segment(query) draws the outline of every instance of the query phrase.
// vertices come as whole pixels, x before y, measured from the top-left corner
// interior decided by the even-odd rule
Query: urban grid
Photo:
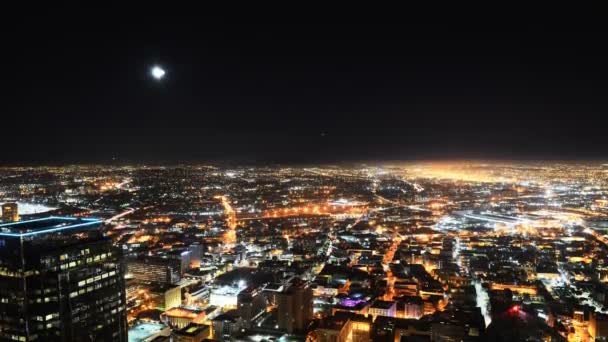
[[[608,337],[608,164],[555,162],[423,162],[376,166],[230,167],[199,165],[155,166],[151,165],[119,166],[12,167],[0,169],[3,222],[0,226],[0,339],[9,341],[96,340],[119,341],[482,341],[486,340],[591,341]]]

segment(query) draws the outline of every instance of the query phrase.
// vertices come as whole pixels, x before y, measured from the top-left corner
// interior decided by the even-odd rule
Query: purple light
[[[366,303],[367,302],[363,299],[355,299],[347,298],[340,301],[340,305],[346,307],[354,307],[362,303]]]

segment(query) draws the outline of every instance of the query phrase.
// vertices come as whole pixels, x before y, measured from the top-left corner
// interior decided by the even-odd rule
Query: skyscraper
[[[5,222],[14,222],[19,221],[18,206],[18,204],[14,202],[7,202],[9,203],[4,203],[2,206],[2,221]]]
[[[125,303],[124,268],[121,255],[99,228],[102,221],[90,218],[50,217],[0,225],[0,341],[127,341],[127,329]]]
[[[309,284],[299,278],[293,278],[287,285],[285,289],[276,294],[278,311],[278,328],[289,333],[306,331],[305,330],[313,317],[313,305],[312,290]]]
[[[126,263],[127,273],[131,275],[137,282],[147,282],[169,284],[177,283],[181,279],[180,268],[180,260],[173,258],[151,257],[127,258]]]

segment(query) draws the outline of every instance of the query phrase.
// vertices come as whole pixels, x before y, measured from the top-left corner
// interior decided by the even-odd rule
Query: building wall
[[[165,309],[169,309],[171,308],[180,306],[182,304],[181,287],[177,286],[174,287],[169,289],[164,293],[164,303]]]
[[[350,321],[350,325],[352,337],[352,342],[369,342],[371,337],[370,338],[371,324],[368,322]]]
[[[267,305],[265,296],[259,291],[255,291],[252,293],[247,295],[241,294],[238,297],[238,310],[240,317],[242,317],[245,322],[248,327],[252,321],[250,320],[261,312],[266,310]]]
[[[277,293],[276,296],[278,311],[278,321],[279,329],[283,330],[289,333],[293,333],[295,331],[304,331],[312,319],[313,315],[312,294],[312,290],[309,286],[305,285],[304,286],[292,287],[286,292]]]
[[[345,325],[341,330],[333,329],[316,329],[315,333],[317,337],[317,342],[346,342],[348,338],[349,332]]]
[[[225,340],[225,337],[232,337],[238,334],[243,327],[243,324],[241,320],[238,320],[234,322],[230,321],[215,321],[215,319],[212,323],[212,338],[215,340],[221,340],[219,341]]]
[[[135,280],[143,282],[154,282],[167,284],[171,284],[180,281],[179,269],[180,265],[176,265],[168,260],[165,262],[156,262],[148,260],[131,259],[127,261],[127,272],[133,276]]]
[[[396,306],[394,302],[393,304],[390,308],[386,309],[370,307],[368,313],[370,316],[371,314],[374,320],[375,320],[377,316],[394,317],[396,317]]]
[[[423,316],[424,308],[423,310],[423,305],[410,303],[406,303],[404,309],[404,314],[403,318],[409,318],[418,319]]]
[[[608,338],[608,316],[601,314],[593,313],[590,315],[589,326],[588,330],[591,340],[595,341],[597,339]]]
[[[124,265],[121,252],[113,247],[110,241],[94,231],[89,237],[85,233],[77,239],[69,236],[34,236],[26,238],[10,238],[8,250],[0,252],[0,260],[3,267],[0,273],[0,313],[0,324],[4,327],[0,333],[0,338],[47,341],[71,341],[83,337],[94,340],[127,341],[126,305],[124,275]]]

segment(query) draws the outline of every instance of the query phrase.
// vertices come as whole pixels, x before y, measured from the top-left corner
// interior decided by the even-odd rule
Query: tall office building
[[[305,331],[313,317],[313,301],[312,290],[309,284],[299,278],[293,278],[282,291],[277,293],[276,296],[278,315],[278,329],[289,333]]]
[[[14,202],[7,202],[9,203],[4,203],[2,206],[2,221],[6,223],[7,222],[15,222],[19,221],[18,204]]]
[[[124,268],[120,251],[112,246],[111,242],[99,229],[101,221],[89,218],[50,217],[0,225],[0,341],[127,341],[127,328],[125,300]]]
[[[199,268],[201,263],[201,258],[203,254],[203,247],[201,244],[197,243],[192,243],[188,248],[190,252],[190,263],[193,268]]]
[[[151,257],[145,257],[127,258],[126,263],[127,273],[139,282],[152,283],[173,284],[178,282],[181,278],[180,269],[181,271],[181,260],[173,258]]]
[[[237,309],[240,316],[245,322],[246,326],[251,326],[253,318],[257,316],[262,312],[266,310],[267,304],[266,299],[260,290],[260,289],[252,287],[248,287],[243,290],[237,295]]]

